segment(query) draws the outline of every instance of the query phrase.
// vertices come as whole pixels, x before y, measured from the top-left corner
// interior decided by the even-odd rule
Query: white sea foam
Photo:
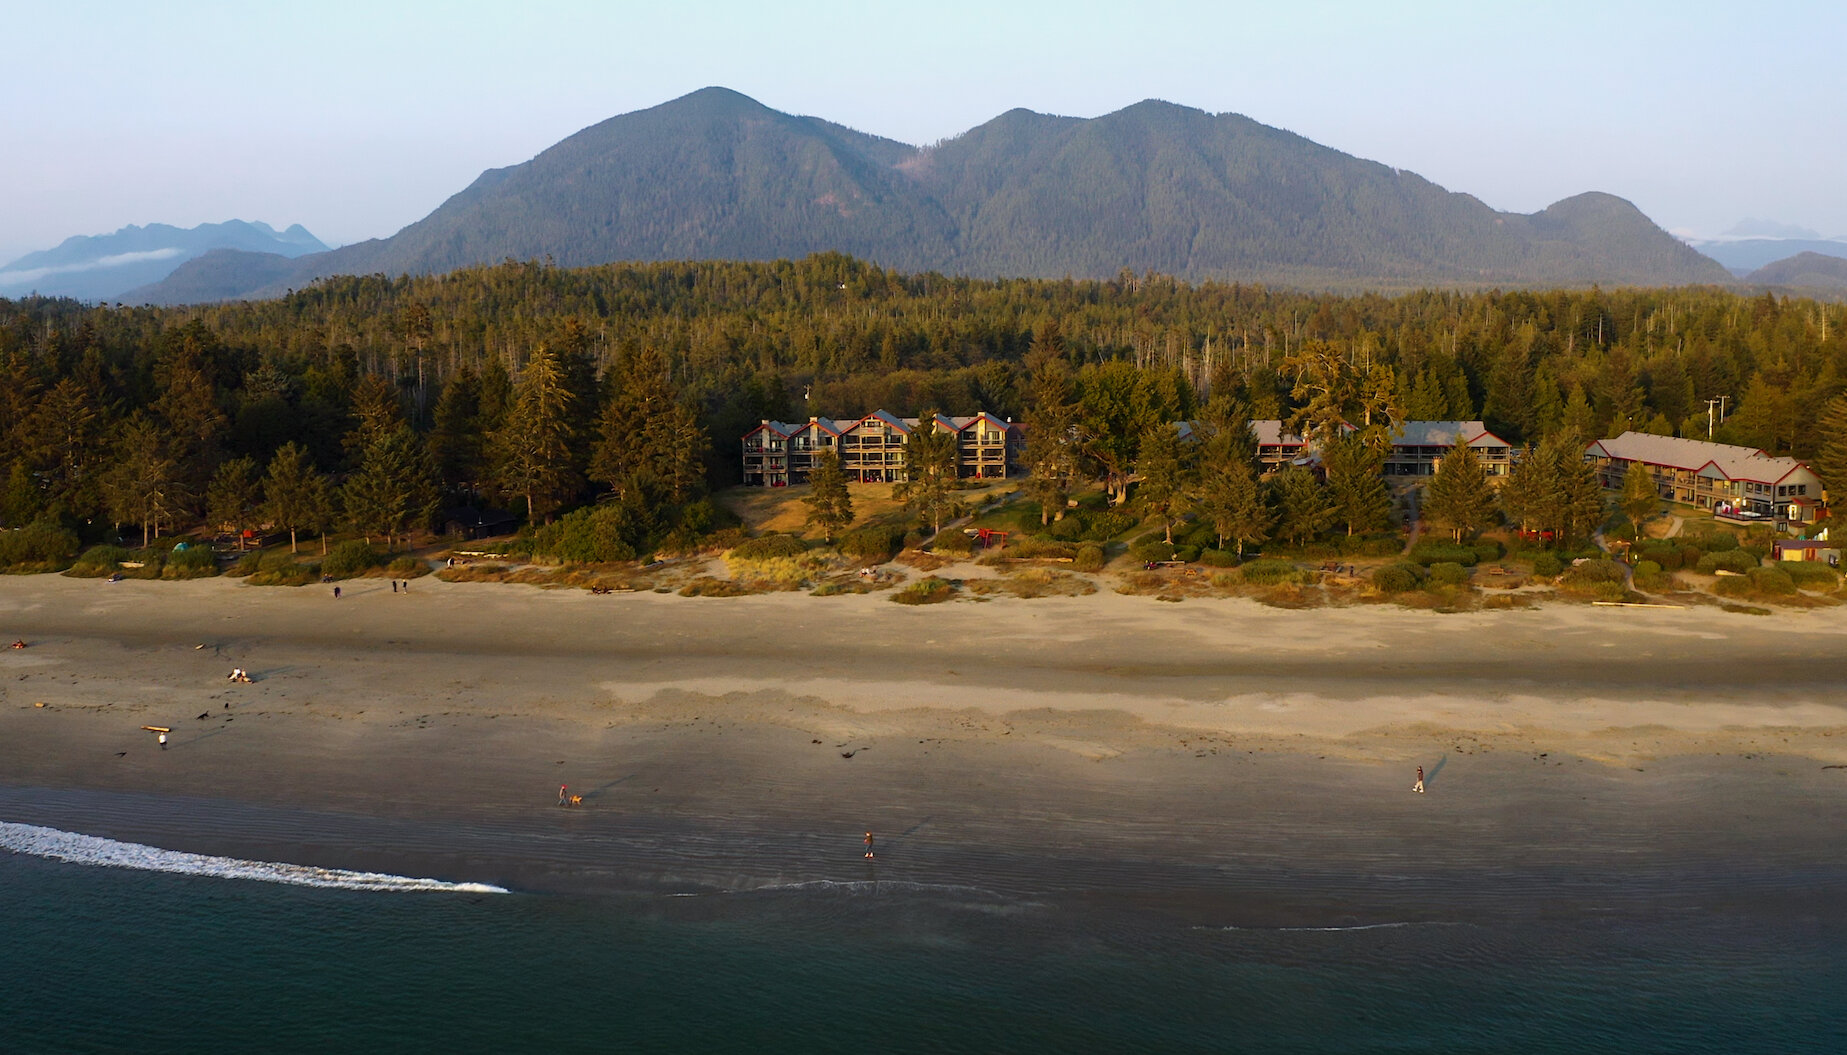
[[[0,821],[0,849],[71,863],[316,887],[377,891],[437,891],[479,893],[506,893],[507,889],[489,884],[447,882],[433,879],[239,859],[175,851],[32,825]]]

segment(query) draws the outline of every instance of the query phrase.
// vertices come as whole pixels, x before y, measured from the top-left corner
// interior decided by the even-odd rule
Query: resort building
[[[858,420],[844,421],[815,417],[803,425],[765,420],[743,437],[743,483],[771,487],[807,482],[816,458],[823,449],[836,449],[848,481],[864,483],[896,483],[904,479],[905,443],[921,424],[918,418],[901,418],[881,409]],[[1020,425],[986,412],[965,416],[935,415],[929,426],[956,435],[959,475],[966,478],[1004,478],[1017,465],[1024,441]]]
[[[1461,436],[1475,453],[1486,475],[1491,478],[1504,477],[1509,473],[1513,460],[1513,446],[1490,432],[1482,421],[1406,421],[1400,423],[1384,468],[1386,476],[1433,476],[1441,459]]]
[[[1642,463],[1651,473],[1663,499],[1712,510],[1719,517],[1740,520],[1772,519],[1792,523],[1812,523],[1821,512],[1822,482],[1806,464],[1793,458],[1769,456],[1760,449],[1693,439],[1659,436],[1629,431],[1615,438],[1595,441],[1587,446],[1584,458],[1595,465],[1604,488],[1620,489],[1631,464]]]

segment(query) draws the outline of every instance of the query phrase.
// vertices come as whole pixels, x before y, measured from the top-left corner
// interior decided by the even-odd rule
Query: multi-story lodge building
[[[821,449],[835,449],[848,481],[867,483],[899,482],[905,477],[904,450],[908,438],[921,424],[918,418],[901,418],[880,409],[858,420],[842,421],[816,417],[801,425],[766,420],[743,437],[743,480],[746,485],[779,486],[806,482]],[[935,415],[930,421],[933,428],[956,435],[959,475],[966,478],[1004,478],[1016,466],[1023,443],[1022,426],[986,412],[968,416]]]
[[[1821,479],[1803,462],[1791,458],[1770,456],[1760,449],[1701,440],[1660,436],[1630,431],[1614,438],[1594,441],[1586,447],[1585,458],[1596,466],[1601,483],[1607,488],[1621,488],[1630,465],[1638,462],[1649,469],[1663,498],[1724,514],[1741,513],[1798,523],[1813,522],[1822,505]]]
[[[1514,459],[1512,446],[1487,430],[1482,421],[1406,421],[1398,424],[1384,470],[1387,476],[1429,476],[1435,473],[1437,464],[1459,435],[1464,437],[1480,459],[1486,474],[1492,477],[1506,476]],[[1310,442],[1288,430],[1284,422],[1277,419],[1256,419],[1250,423],[1257,445],[1257,458],[1263,473],[1277,471],[1293,464],[1309,464],[1317,455]],[[1352,426],[1343,426],[1343,431],[1352,432]]]

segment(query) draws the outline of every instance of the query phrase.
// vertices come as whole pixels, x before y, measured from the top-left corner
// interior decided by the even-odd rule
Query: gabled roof
[[[1764,458],[1768,456],[1760,449],[1693,439],[1651,435],[1630,430],[1615,438],[1598,440],[1587,446],[1586,454],[1628,461],[1634,461],[1695,472],[1714,460],[1722,464],[1729,459]]]
[[[894,430],[907,435],[914,430],[917,424],[917,419],[901,419],[880,408],[860,419],[846,425],[843,431],[871,422],[879,422]]]
[[[1249,424],[1259,446],[1302,446],[1307,442],[1304,438],[1287,429],[1280,419],[1253,419]]]
[[[794,431],[799,432],[812,426],[816,429],[838,435],[851,423],[843,424],[824,417],[815,417],[808,422],[791,426]]]
[[[769,431],[781,438],[787,438],[803,426],[773,421],[762,421],[759,425],[746,433],[744,438],[748,438],[758,432]]]
[[[1486,429],[1485,425],[1481,420],[1453,421],[1406,421],[1399,423],[1399,430],[1392,440],[1395,446],[1451,446],[1460,434],[1470,446],[1512,446]]]

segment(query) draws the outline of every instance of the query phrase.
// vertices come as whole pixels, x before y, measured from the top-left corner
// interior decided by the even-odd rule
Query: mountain
[[[1799,289],[1821,289],[1840,290],[1847,289],[1847,258],[1810,252],[1804,252],[1769,264],[1750,273],[1744,279],[1753,285],[1774,286]]]
[[[273,296],[331,274],[432,273],[508,258],[548,258],[562,266],[673,259],[775,259],[836,250],[896,268],[978,276],[1110,277],[1122,270],[1314,287],[1663,285],[1728,281],[1725,270],[1659,229],[1627,201],[1604,194],[1579,195],[1532,215],[1503,213],[1409,173],[1345,154],[1249,119],[1150,100],[1092,120],[1013,110],[947,142],[921,149],[814,118],[779,113],[731,90],[708,88],[665,104],[610,119],[576,133],[523,164],[488,171],[423,219],[392,236],[301,258],[283,279],[255,259],[242,283],[225,283],[238,258],[217,258],[210,285],[244,296]],[[136,293],[156,302],[179,303],[193,281],[182,268],[172,280]]]
[[[1695,249],[1725,266],[1735,275],[1742,277],[1769,264],[1798,254],[1809,253],[1847,259],[1847,239],[1823,239],[1750,237],[1697,240],[1691,243]]]
[[[31,293],[88,300],[114,300],[132,289],[160,281],[184,263],[214,249],[232,249],[294,257],[325,252],[329,248],[298,224],[279,233],[265,223],[234,220],[182,229],[165,224],[131,225],[107,235],[70,237],[52,249],[27,254],[0,268],[0,296],[18,296]]]

